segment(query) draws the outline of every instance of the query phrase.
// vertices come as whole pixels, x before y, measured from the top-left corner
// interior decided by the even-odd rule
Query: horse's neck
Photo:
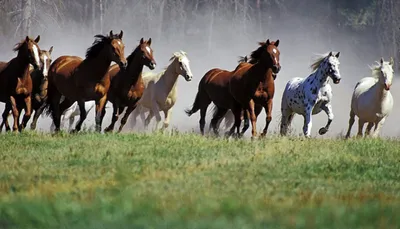
[[[251,67],[250,68],[248,72],[252,74],[245,74],[243,77],[246,82],[247,85],[252,88],[257,88],[260,84],[260,82],[262,82],[266,81],[267,74],[269,69],[271,69],[271,74],[272,72],[272,71],[271,67],[270,67],[265,64],[264,64],[259,61]]]
[[[103,53],[100,53],[98,57],[89,59],[85,59],[83,63],[82,62],[83,67],[88,69],[90,71],[90,75],[94,77],[92,78],[98,79],[102,79],[106,74],[107,73],[111,63],[111,60],[100,55]]]
[[[12,60],[14,64],[10,64],[9,67],[13,66],[16,70],[16,72],[15,76],[19,78],[26,78],[30,76],[29,70],[30,66],[29,59],[22,54],[20,53],[23,51],[19,51],[17,57],[16,57]]]
[[[389,93],[389,91],[385,90],[385,85],[384,87],[383,81],[382,83],[380,78],[373,87],[374,92],[376,95],[379,101],[381,101],[385,99]]]
[[[322,70],[324,69],[318,68],[315,72],[310,75],[310,83],[311,83],[316,86],[318,87],[316,88],[321,88],[325,86],[325,85],[329,83],[329,81],[328,74],[324,73],[326,72]]]
[[[125,77],[123,81],[125,81],[127,85],[125,85],[131,87],[129,86],[135,85],[138,81],[142,79],[142,75],[143,67],[144,67],[142,63],[141,64],[139,58],[141,58],[140,55],[136,55],[132,61],[132,62],[128,64],[127,72],[126,73],[128,77]]]
[[[177,60],[174,60],[174,62],[170,64],[164,72],[162,76],[160,77],[159,82],[163,84],[166,92],[169,92],[166,94],[169,94],[172,90],[176,89],[177,80],[179,75],[175,70],[175,61]]]

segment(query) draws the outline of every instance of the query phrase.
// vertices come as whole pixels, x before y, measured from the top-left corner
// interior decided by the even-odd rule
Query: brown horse
[[[135,49],[127,59],[128,63],[128,68],[124,71],[120,71],[119,67],[115,65],[110,68],[109,72],[111,79],[111,87],[108,93],[108,99],[113,105],[113,111],[112,122],[105,130],[105,132],[112,132],[119,116],[127,106],[125,114],[121,121],[121,124],[119,128],[119,133],[126,123],[129,116],[136,107],[138,102],[143,95],[144,85],[142,75],[143,66],[146,66],[153,71],[156,65],[153,55],[153,51],[150,46],[151,44],[151,38],[146,42],[142,38],[139,45]]]
[[[5,120],[3,115],[3,122],[6,121],[10,110],[12,110],[14,120],[13,131],[17,130],[21,131],[26,125],[31,115],[31,102],[32,82],[29,69],[31,63],[36,70],[41,67],[39,54],[40,50],[38,43],[40,39],[40,35],[34,40],[27,36],[24,40],[17,44],[13,50],[18,52],[17,56],[7,63],[1,62],[0,65],[0,101],[6,103],[5,110],[7,110],[7,114]],[[19,124],[20,110],[25,109],[25,113],[21,125]]]
[[[42,112],[44,107],[44,100],[46,99],[47,91],[47,82],[48,70],[50,66],[51,62],[51,53],[54,47],[50,47],[49,51],[44,50],[40,50],[39,58],[40,57],[41,68],[37,69],[30,68],[30,74],[32,81],[31,105],[32,111],[34,111],[34,116],[31,125],[31,129],[35,130],[38,117],[39,117]],[[3,120],[0,126],[0,131],[5,124],[6,131],[10,130],[7,118],[11,110],[11,108],[5,109],[2,115]],[[21,112],[21,109],[18,110]]]
[[[81,126],[87,115],[85,108],[85,101],[95,100],[96,104],[96,131],[101,132],[101,117],[105,111],[104,107],[107,100],[107,94],[110,87],[110,79],[108,70],[112,61],[116,62],[122,69],[126,69],[126,60],[124,54],[124,45],[122,41],[123,31],[115,35],[110,31],[109,36],[97,35],[95,37],[96,39],[91,47],[87,49],[85,60],[76,56],[62,56],[56,59],[50,67],[48,79],[48,98],[46,102],[46,106],[47,114],[52,113],[56,133],[60,130],[60,121],[62,113],[75,102],[77,102],[80,110],[80,119],[74,131],[80,131]],[[61,96],[65,97],[64,101],[60,104]]]
[[[235,123],[229,132],[229,136],[233,134],[236,127],[238,135],[240,126],[242,110],[249,112],[250,118],[252,122],[252,136],[256,137],[256,127],[255,104],[253,99],[261,82],[263,82],[266,76],[273,73],[277,74],[280,69],[279,57],[280,53],[277,48],[279,44],[279,40],[272,42],[268,41],[259,43],[260,47],[256,50],[252,52],[251,57],[253,64],[243,62],[238,65],[235,70],[231,72],[219,69],[213,69],[207,72],[200,82],[198,92],[195,101],[191,110],[185,110],[189,116],[200,110],[201,114],[200,123],[200,129],[202,134],[204,134],[205,118],[208,106],[212,101],[218,109],[211,121],[211,125],[216,133],[218,121],[224,116],[230,108],[235,116]]]

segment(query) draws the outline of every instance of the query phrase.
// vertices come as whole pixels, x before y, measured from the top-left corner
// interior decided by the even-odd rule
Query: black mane
[[[93,42],[92,46],[87,49],[86,54],[86,59],[94,58],[98,56],[98,55],[106,44],[110,44],[113,39],[119,39],[119,37],[117,33],[116,35],[108,36],[110,35],[105,36],[103,35],[99,35],[93,36],[97,39]]]

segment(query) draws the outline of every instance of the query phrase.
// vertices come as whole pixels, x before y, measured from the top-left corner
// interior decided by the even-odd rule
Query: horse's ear
[[[394,60],[392,56],[390,59],[390,65],[394,65]]]
[[[332,52],[333,51],[331,51],[328,56],[332,56],[333,55]]]
[[[25,41],[28,42],[30,38],[27,36],[26,37]]]
[[[280,40],[279,42],[279,38],[275,43],[275,46],[278,47]]]
[[[109,36],[112,37],[113,35],[113,31],[111,29],[110,34]]]
[[[119,35],[119,39],[122,39],[123,35],[123,32],[122,29]]]
[[[384,59],[385,58],[381,57],[380,62],[382,65],[384,63]]]
[[[340,52],[339,52],[334,56],[337,58],[339,58]]]
[[[150,46],[152,41],[150,37],[149,40],[147,42],[148,46]]]
[[[269,45],[270,44],[270,40],[268,39],[267,38],[266,45]]]
[[[34,40],[37,44],[40,40],[40,35],[38,35],[36,39]]]
[[[140,44],[143,44],[144,43],[144,39],[142,38],[141,37]]]
[[[49,50],[50,55],[51,54],[53,50],[53,46],[52,45],[50,49]]]

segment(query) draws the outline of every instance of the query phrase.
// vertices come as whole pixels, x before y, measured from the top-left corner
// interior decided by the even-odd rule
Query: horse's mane
[[[377,64],[370,66],[369,67],[372,72],[372,76],[375,78],[379,78],[380,74],[379,74],[381,70],[381,66],[383,66],[377,61],[374,62]]]
[[[110,44],[113,39],[119,39],[119,35],[117,34],[115,34],[111,36],[108,35],[106,36],[100,34],[93,36],[96,38],[91,47],[88,48],[86,52],[86,58],[88,59],[93,58],[98,56],[98,55],[106,44]]]
[[[246,56],[239,56],[238,64],[239,63],[249,62],[248,61],[248,57]]]
[[[266,44],[266,42],[259,42],[260,47],[259,47],[250,54],[250,60],[249,58],[248,63],[255,64],[260,60]]]
[[[13,51],[19,51],[25,43],[27,41],[24,39],[22,40],[18,43],[17,43],[13,49]]]
[[[176,59],[176,58],[183,57],[187,57],[187,53],[181,50],[178,52],[173,53],[173,54],[170,58],[169,60],[170,62]],[[167,69],[169,65],[165,67],[164,70],[166,70]],[[188,60],[189,62],[189,59]]]
[[[310,67],[311,67],[312,71],[315,72],[319,67],[322,62],[328,57],[329,53],[320,55],[319,56],[314,62],[315,63],[312,63]]]
[[[138,45],[126,59],[127,59],[127,63],[130,64],[133,60],[135,56],[137,53],[138,52],[140,51],[140,45]]]

